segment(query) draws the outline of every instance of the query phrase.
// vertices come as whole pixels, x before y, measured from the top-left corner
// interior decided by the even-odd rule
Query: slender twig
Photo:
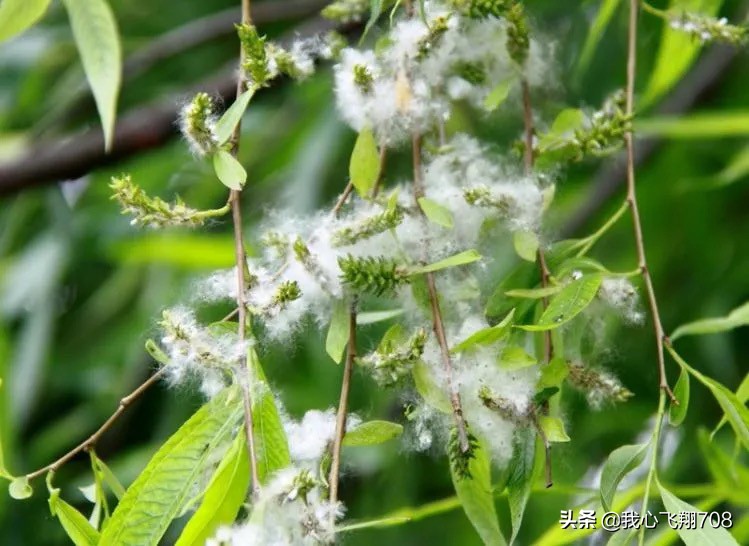
[[[625,135],[627,162],[627,194],[626,199],[632,214],[633,228],[638,259],[638,263],[644,282],[651,312],[656,340],[660,388],[667,393],[673,403],[678,404],[668,384],[665,368],[664,351],[664,332],[658,308],[656,296],[647,263],[641,223],[636,194],[634,155],[634,141],[631,129]],[[630,7],[628,41],[627,73],[625,114],[629,117],[633,117],[634,109],[634,93],[636,62],[637,27],[639,0],[630,0]]]
[[[344,365],[340,397],[337,412],[336,425],[332,449],[331,467],[329,477],[329,499],[334,506],[338,500],[338,492],[342,444],[345,433],[348,410],[348,402],[353,365],[356,355],[356,329],[357,303],[355,298],[351,303],[349,315],[349,333],[346,358]]]
[[[235,248],[237,282],[238,336],[240,343],[246,339],[247,310],[245,302],[246,272],[247,267],[242,228],[241,201],[241,190],[231,190],[230,195],[232,213]],[[245,429],[251,470],[253,494],[257,495],[260,485],[254,435],[254,425],[253,421],[251,371],[245,355],[240,360],[240,369],[245,366],[247,375],[246,382],[242,389],[243,395]],[[241,68],[244,63],[244,48],[240,48],[239,75],[237,79],[236,97],[243,92],[246,83]],[[241,123],[237,123],[232,139],[232,152],[235,157],[238,151],[241,128]],[[250,24],[250,0],[242,0],[242,24]]]
[[[354,189],[351,181],[349,181],[346,186],[343,192],[339,197],[331,212],[331,216],[337,216],[343,206]]]
[[[27,474],[26,477],[31,480],[48,472],[53,472],[57,470],[80,452],[88,450],[93,447],[102,435],[109,430],[114,423],[134,401],[138,398],[150,387],[159,380],[165,372],[166,368],[162,367],[128,395],[121,399],[116,410],[112,414],[92,435],[62,456],[53,462],[37,470]]]
[[[525,174],[529,176],[532,174],[534,162],[533,142],[534,138],[534,129],[531,98],[530,93],[530,87],[525,77],[522,77],[521,82],[523,109],[524,135],[524,160]],[[547,266],[543,250],[540,245],[537,251],[537,256],[542,287],[546,288],[549,284],[550,272]],[[552,341],[551,330],[544,331],[544,357],[546,364],[553,358],[553,346]],[[549,299],[545,297],[541,299],[543,310],[547,307]]]
[[[434,274],[430,272],[425,274],[428,290],[434,331],[440,348],[446,380],[448,386],[453,414],[457,429],[461,451],[465,453],[470,449],[468,438],[467,427],[463,413],[460,395],[454,384],[453,377],[453,366],[444,326]],[[422,211],[417,201],[426,194],[423,186],[421,162],[421,136],[415,132],[412,137],[413,189],[417,210]]]

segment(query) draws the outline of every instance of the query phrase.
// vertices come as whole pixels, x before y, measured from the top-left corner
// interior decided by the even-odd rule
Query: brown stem
[[[660,388],[666,392],[673,403],[678,403],[675,398],[668,384],[665,368],[664,349],[664,340],[665,334],[663,329],[653,285],[647,263],[636,191],[634,159],[634,141],[631,129],[625,135],[627,166],[627,194],[626,199],[632,212],[633,228],[638,260],[638,266],[644,281],[653,323],[654,331],[656,339]],[[634,107],[634,93],[636,62],[637,26],[639,0],[630,0],[627,70],[626,97],[625,113],[629,117],[633,117]]]
[[[240,343],[246,339],[247,310],[245,303],[246,275],[246,258],[243,239],[241,205],[241,190],[231,190],[230,195],[232,214],[235,250],[237,282],[238,336]],[[253,495],[257,495],[260,485],[256,450],[255,445],[251,387],[251,373],[245,356],[240,358],[239,367],[246,370],[246,384],[242,387],[243,398],[245,431],[250,462]],[[244,90],[245,80],[242,74],[242,67],[244,59],[244,50],[240,47],[239,75],[237,79],[237,87],[236,94],[237,98]],[[240,121],[235,129],[232,138],[232,154],[236,157],[239,147],[239,139],[242,125]],[[242,0],[242,24],[251,24],[250,9],[250,0]]]
[[[331,212],[332,216],[337,216],[343,206],[354,189],[351,181],[349,181],[346,186],[343,192],[338,199]]]
[[[524,165],[526,175],[531,175],[533,171],[534,159],[533,145],[534,131],[530,90],[527,80],[523,77],[521,82],[523,109],[524,133],[524,140],[525,144],[524,155]],[[543,249],[539,246],[537,256],[542,287],[546,288],[549,283],[550,272],[547,266]],[[544,331],[544,356],[546,364],[553,358],[553,347],[551,335],[551,330]],[[542,308],[546,309],[548,302],[548,298],[544,297],[542,300]]]
[[[438,293],[433,272],[425,273],[428,290],[433,322],[433,328],[439,344],[447,383],[449,390],[454,419],[456,424],[461,451],[465,453],[470,449],[468,438],[467,427],[463,413],[460,395],[454,385],[453,376],[453,367],[441,312]],[[414,132],[412,139],[413,182],[414,194],[417,210],[422,211],[417,200],[425,195],[421,173],[421,136]]]
[[[165,372],[166,368],[162,367],[128,395],[122,398],[119,403],[117,408],[113,413],[92,435],[52,463],[41,468],[26,475],[29,481],[49,471],[56,471],[81,451],[85,451],[91,448],[98,440],[114,423],[130,405],[131,403],[139,397],[151,386],[160,379]]]
[[[329,480],[330,501],[334,506],[338,499],[338,492],[342,444],[345,434],[351,378],[354,360],[356,356],[356,298],[351,304],[349,316],[349,334],[346,359],[344,366],[340,397],[337,412],[336,425],[332,451],[332,459]]]

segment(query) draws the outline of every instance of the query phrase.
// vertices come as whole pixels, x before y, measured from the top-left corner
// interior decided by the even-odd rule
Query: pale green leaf
[[[492,89],[485,97],[483,104],[485,110],[491,112],[495,110],[506,100],[509,95],[510,90],[516,79],[512,78],[501,82]]]
[[[0,3],[0,42],[4,41],[17,35],[23,32],[31,26],[44,15],[51,0],[3,0]]]
[[[542,299],[553,295],[559,292],[564,287],[561,285],[555,285],[553,286],[542,287],[531,289],[516,289],[505,291],[505,296],[512,297],[530,299]]]
[[[508,370],[515,370],[528,367],[537,364],[537,361],[522,348],[518,346],[508,345],[502,349],[499,358],[499,363],[502,368]]]
[[[532,325],[522,325],[517,327],[530,331],[540,331],[553,329],[571,320],[586,308],[596,295],[602,281],[602,274],[588,274],[577,280],[573,281],[567,285],[556,295],[552,298],[536,324]]]
[[[219,526],[233,523],[242,505],[245,501],[250,483],[249,462],[247,451],[247,442],[244,430],[240,430],[231,447],[219,465],[204,494],[200,506],[190,518],[175,545],[176,546],[203,546],[208,538],[212,537]]]
[[[450,414],[453,410],[449,399],[446,393],[441,389],[432,376],[429,367],[423,361],[419,360],[414,365],[412,369],[412,375],[416,390],[427,403],[432,407],[446,414]]]
[[[334,304],[326,339],[326,352],[336,363],[340,363],[343,357],[347,344],[349,336],[349,321],[350,323],[349,309],[345,301],[339,300]]]
[[[686,546],[738,546],[738,542],[733,538],[727,529],[720,527],[715,528],[708,521],[703,525],[697,525],[693,530],[687,526],[677,527],[676,531]],[[701,511],[698,508],[682,500],[669,491],[658,481],[658,485],[664,506],[669,513],[676,514],[687,512],[696,513]]]
[[[364,128],[359,134],[350,158],[349,171],[350,181],[361,197],[367,197],[376,184],[380,174],[380,162],[378,148],[373,134],[370,129]]]
[[[577,73],[581,74],[586,71],[604,33],[622,0],[602,0],[597,13],[591,24],[579,57],[577,68]]]
[[[59,489],[54,489],[50,491],[49,506],[52,514],[58,518],[62,527],[75,546],[96,546],[100,540],[100,534],[80,512],[59,497]]]
[[[452,256],[434,263],[421,267],[416,268],[410,271],[411,275],[415,275],[427,273],[458,266],[469,264],[481,259],[483,257],[475,250],[471,249]]]
[[[248,106],[251,99],[255,92],[255,87],[251,87],[237,97],[233,104],[228,108],[217,122],[215,128],[216,137],[218,138],[219,144],[224,144],[229,141],[240,122],[244,113]]]
[[[549,442],[568,442],[570,439],[565,430],[564,424],[560,418],[542,415],[538,417],[538,422],[541,429]]]
[[[542,368],[541,375],[537,384],[537,388],[539,389],[554,388],[552,387],[560,388],[563,381],[565,380],[569,373],[569,366],[566,360],[561,357],[554,357],[547,365]]]
[[[601,475],[600,486],[600,495],[602,505],[605,511],[610,511],[613,504],[615,495],[619,484],[624,477],[642,463],[647,452],[648,444],[639,444],[635,445],[626,445],[618,448],[611,453],[604,464]]]
[[[637,532],[637,529],[621,529],[613,533],[612,533],[610,538],[606,544],[606,546],[626,546],[631,544]]]
[[[33,494],[33,490],[26,475],[12,479],[8,487],[9,495],[16,500],[21,500],[29,498]]]
[[[438,225],[448,228],[453,228],[454,224],[453,216],[449,209],[430,199],[425,197],[420,197],[418,200],[418,204],[425,215],[430,221]]]
[[[127,490],[102,534],[100,543],[109,546],[157,546],[172,520],[179,515],[185,505],[194,494],[194,485],[209,464],[212,452],[228,440],[240,424],[243,413],[241,396],[236,388],[230,388],[223,391],[203,406],[159,449],[139,476]]]
[[[103,482],[107,484],[118,500],[125,494],[125,489],[110,468],[97,456],[93,450],[89,451],[89,452],[92,459],[95,472],[99,475]]]
[[[367,22],[364,30],[361,37],[360,41],[363,41],[366,36],[377,21],[381,14],[383,8],[384,0],[370,0],[370,17]]]
[[[672,28],[665,20],[662,24],[663,29],[654,67],[651,71],[651,76],[640,103],[641,107],[651,104],[661,97],[675,85],[692,65],[701,49],[703,43],[687,33]],[[714,16],[724,0],[672,0],[670,6],[679,11],[698,12],[707,15]]]
[[[0,478],[4,478],[10,480],[14,479],[11,474],[8,470],[5,463],[4,451],[2,443],[2,439],[0,436]],[[2,335],[0,335],[0,358],[3,358],[7,352],[4,343],[4,339]],[[3,384],[2,378],[0,378],[0,388],[2,388]]]
[[[109,256],[121,263],[132,264],[166,264],[173,268],[202,270],[206,269],[229,268],[236,262],[234,241],[231,236],[182,232],[163,233],[156,231],[143,233],[136,236],[113,242],[106,250]]]
[[[516,435],[515,447],[512,458],[509,464],[510,473],[507,485],[508,501],[510,510],[512,529],[510,544],[514,543],[521,525],[524,513],[538,468],[537,445],[535,432],[530,428],[526,428],[519,431]]]
[[[678,402],[678,406],[672,402],[669,408],[669,422],[672,426],[677,427],[684,421],[688,409],[690,393],[690,384],[688,371],[682,368],[678,379],[673,391],[674,396]]]
[[[704,319],[692,322],[678,327],[670,337],[672,341],[680,337],[687,335],[713,334],[731,330],[739,327],[749,325],[749,301],[739,307],[731,311],[728,315],[721,317]]]
[[[91,87],[101,121],[106,150],[111,148],[114,131],[117,102],[121,79],[121,49],[118,31],[113,12],[105,0],[63,0],[70,19],[73,34],[86,76]]]
[[[732,392],[724,386],[716,381],[704,375],[691,366],[671,347],[667,346],[669,352],[679,364],[710,390],[723,411],[728,421],[731,425],[737,437],[748,451],[749,449],[749,411],[741,400]]]
[[[675,139],[703,139],[734,137],[744,137],[749,135],[749,111],[743,110],[725,110],[713,112],[700,112],[688,115],[651,117],[635,120],[634,128],[637,133],[644,136],[657,136]]]
[[[745,404],[749,399],[749,373],[747,373],[738,388],[736,392],[736,397],[741,404]],[[710,436],[714,436],[718,431],[727,421],[725,414],[712,432]]]
[[[213,156],[213,164],[214,170],[218,178],[224,185],[233,190],[241,190],[247,179],[247,174],[244,168],[234,156],[225,150],[219,150]]]
[[[451,348],[451,352],[455,353],[464,351],[472,348],[478,345],[486,345],[494,343],[504,338],[509,332],[509,330],[515,310],[513,308],[501,322],[494,326],[482,329],[475,332],[467,338]]]
[[[539,240],[535,233],[531,231],[518,231],[513,233],[513,242],[514,248],[519,257],[530,262],[535,262],[539,246]]]
[[[367,446],[380,444],[395,438],[401,435],[403,431],[403,427],[399,424],[386,421],[373,420],[362,423],[350,430],[347,430],[343,440],[343,445],[350,446]]]
[[[357,325],[365,325],[383,322],[402,315],[406,311],[401,308],[400,309],[396,309],[384,311],[380,311],[362,312],[357,314]]]
[[[457,475],[451,470],[452,479],[458,497],[468,518],[486,546],[504,546],[506,542],[499,525],[494,500],[491,478],[491,462],[482,441],[478,446],[475,450],[475,457],[470,460],[469,466],[470,478],[463,478]]]
[[[561,111],[554,120],[550,129],[550,133],[556,136],[560,136],[579,128],[583,123],[585,119],[584,113],[580,109],[568,108]]]

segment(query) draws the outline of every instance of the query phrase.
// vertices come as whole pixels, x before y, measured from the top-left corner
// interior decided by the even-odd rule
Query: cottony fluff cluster
[[[463,99],[480,106],[489,92],[499,84],[517,76],[517,61],[522,61],[525,76],[531,85],[538,85],[549,77],[549,48],[534,40],[527,43],[511,32],[517,28],[505,18],[500,18],[493,14],[478,18],[464,15],[440,2],[425,2],[423,19],[416,17],[400,21],[394,25],[385,44],[373,50],[344,49],[335,71],[337,103],[344,119],[357,131],[365,127],[371,127],[383,144],[394,145],[409,137],[413,131],[424,132],[450,117],[451,101]],[[528,55],[512,56],[503,45],[514,38],[523,42],[520,46]],[[527,41],[527,29],[524,36]]]
[[[632,324],[639,324],[643,322],[644,318],[644,314],[640,307],[639,297],[635,288],[628,279],[620,277],[605,278],[602,282],[599,294],[604,301],[619,313],[628,322]]]
[[[721,42],[736,45],[742,44],[746,41],[747,29],[743,26],[737,26],[729,24],[726,18],[716,18],[699,14],[686,12],[676,15],[672,15],[669,20],[671,28],[684,32],[703,42]]]

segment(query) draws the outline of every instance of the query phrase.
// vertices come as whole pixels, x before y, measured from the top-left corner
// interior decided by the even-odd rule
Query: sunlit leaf
[[[449,209],[430,199],[425,197],[418,198],[419,205],[427,218],[432,222],[447,228],[451,228],[454,226],[454,222],[452,214]]]
[[[699,112],[686,115],[642,118],[634,121],[634,128],[637,133],[643,135],[677,139],[703,139],[734,137],[744,137],[749,135],[749,112],[745,110],[731,111],[724,110],[715,112]]]
[[[539,241],[537,235],[531,231],[517,231],[513,233],[513,245],[518,256],[527,261],[531,262],[535,262],[537,253],[539,246]]]
[[[403,431],[402,425],[386,421],[379,421],[376,420],[363,422],[350,430],[347,430],[343,440],[343,445],[350,446],[364,446],[375,445],[386,442],[401,435]]]
[[[104,0],[62,0],[69,16],[74,37],[88,81],[92,90],[103,129],[106,150],[111,148],[114,131],[117,102],[121,79],[121,49],[118,31],[115,19],[109,4]]]
[[[367,197],[376,184],[380,174],[380,164],[378,148],[373,134],[370,129],[364,128],[359,134],[350,158],[349,171],[350,181],[361,197]]]
[[[538,422],[541,429],[549,442],[569,442],[570,439],[565,430],[564,424],[561,419],[557,417],[545,416],[538,416]]]
[[[345,301],[339,300],[334,304],[325,344],[327,354],[337,363],[341,362],[346,348],[349,336],[349,325],[350,319],[348,306]]]
[[[495,110],[506,100],[509,95],[510,89],[516,80],[512,78],[503,81],[496,85],[486,96],[483,103],[484,109],[490,112]]]
[[[238,96],[232,105],[228,108],[217,122],[215,129],[216,135],[220,144],[226,143],[232,136],[242,117],[248,106],[251,99],[255,92],[255,88],[252,87]]]
[[[449,414],[453,410],[449,399],[446,393],[441,389],[432,376],[429,368],[427,364],[420,360],[413,365],[412,374],[416,390],[427,403],[432,407],[444,413]]]
[[[0,3],[0,42],[4,41],[15,36],[23,32],[31,26],[44,15],[51,0],[3,0]]]
[[[601,475],[600,488],[600,495],[602,505],[605,511],[610,511],[613,504],[615,495],[619,484],[626,475],[641,464],[647,452],[648,444],[638,444],[634,445],[626,445],[618,448],[611,453],[604,464]]]
[[[225,150],[219,150],[213,156],[213,165],[216,175],[224,185],[233,190],[241,190],[247,179],[247,173],[244,168],[234,156]]]
[[[677,328],[670,337],[672,341],[680,337],[687,335],[695,335],[721,333],[727,331],[743,326],[749,325],[749,301],[739,307],[733,310],[727,316],[713,318],[703,319],[686,324]]]
[[[502,349],[499,359],[499,363],[502,368],[508,370],[514,370],[528,367],[537,364],[537,360],[530,355],[521,347],[512,345],[508,345]]]
[[[577,68],[577,73],[581,74],[586,71],[604,33],[622,0],[602,0],[599,8],[594,19],[591,24],[579,57]]]
[[[467,338],[451,348],[451,352],[458,353],[470,349],[478,345],[486,345],[494,343],[504,338],[509,333],[509,329],[511,325],[514,314],[514,308],[508,314],[501,322],[494,326],[482,329],[475,332]]]
[[[558,294],[554,296],[536,324],[532,325],[522,325],[517,327],[530,331],[539,331],[553,329],[571,320],[586,308],[596,295],[602,281],[602,274],[588,274],[577,280],[573,281],[564,287]]]
[[[402,309],[396,309],[384,311],[378,311],[362,312],[357,314],[357,325],[367,325],[386,321],[404,314],[405,310],[401,308]]]
[[[100,534],[82,514],[69,504],[59,497],[59,489],[51,489],[48,502],[52,515],[57,517],[64,530],[75,546],[95,546],[99,544]]]
[[[167,264],[173,267],[183,269],[195,269],[199,270],[231,267],[235,262],[235,254],[234,241],[231,236],[190,233],[181,232],[177,233],[148,232],[128,239],[113,242],[108,251],[112,258],[120,263],[135,264]]]
[[[504,295],[511,297],[533,299],[542,299],[553,295],[559,292],[564,287],[561,285],[555,285],[553,286],[542,287],[531,289],[515,289],[506,291]]]
[[[413,275],[423,274],[440,270],[472,263],[481,259],[483,257],[474,249],[468,250],[431,264],[413,269],[409,272]]]

